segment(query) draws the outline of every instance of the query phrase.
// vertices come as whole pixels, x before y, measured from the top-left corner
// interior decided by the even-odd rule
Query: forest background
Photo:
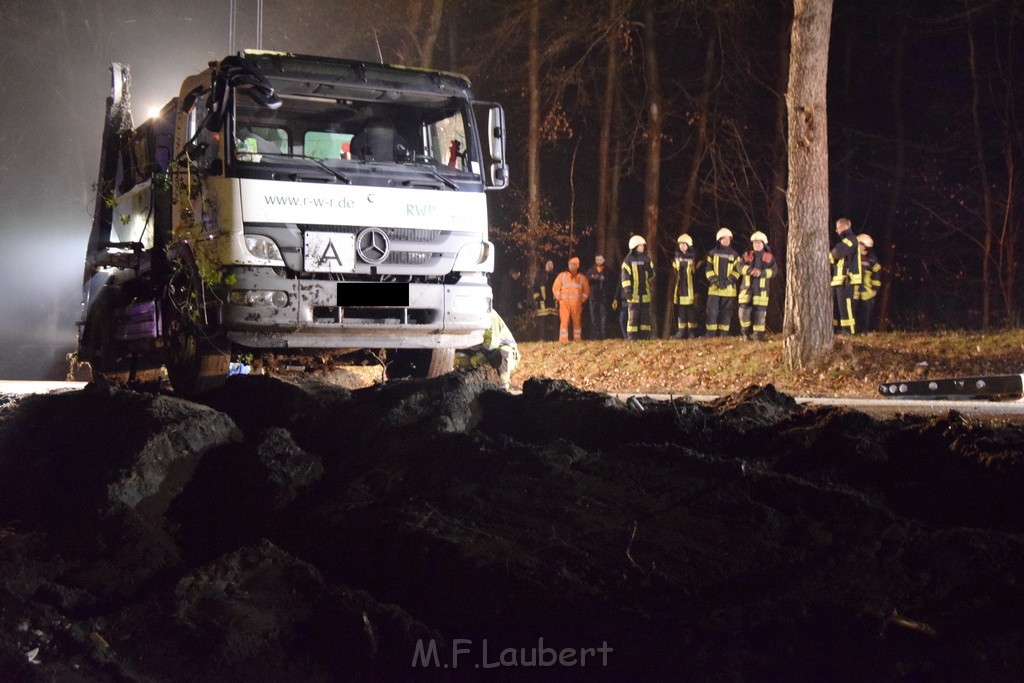
[[[137,121],[176,92],[180,79],[236,48],[252,47],[409,64],[467,73],[479,98],[503,102],[510,127],[512,188],[490,195],[492,237],[500,246],[495,286],[515,264],[533,280],[547,258],[561,270],[570,255],[580,255],[585,269],[600,252],[615,269],[631,233],[646,236],[658,271],[657,317],[660,334],[670,332],[666,304],[676,237],[688,231],[701,255],[713,246],[716,229],[730,226],[742,251],[752,231],[762,229],[786,269],[786,96],[792,7],[791,0],[388,0],[338,3],[325,0],[237,0],[234,31],[228,35],[227,3],[187,0],[170,7],[160,3],[8,0],[0,9],[5,68],[0,74],[0,139],[6,152],[0,163],[0,231],[5,237],[0,283],[6,366],[29,367],[14,349],[30,355],[49,345],[72,347],[78,310],[80,271],[111,60],[132,64]],[[848,215],[856,232],[872,234],[885,271],[876,313],[880,329],[919,330],[1016,326],[1019,320],[1023,90],[1016,83],[1024,62],[1024,4],[1016,0],[835,0],[827,88],[831,220]],[[785,277],[777,277],[773,290],[768,329],[780,330]],[[39,287],[39,270],[53,272],[53,288]]]

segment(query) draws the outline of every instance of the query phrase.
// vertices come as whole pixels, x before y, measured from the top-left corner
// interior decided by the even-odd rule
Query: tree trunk
[[[826,91],[832,0],[794,0],[789,77],[787,96],[788,125],[789,179],[787,202],[790,223],[786,275],[786,302],[784,324],[784,363],[791,369],[803,368],[817,363],[831,351],[833,341],[831,301],[827,263],[829,239],[828,166]]]
[[[408,6],[409,30],[410,39],[416,52],[416,58],[418,66],[429,69],[433,67],[433,56],[440,32],[445,0],[431,0],[429,9],[424,7],[426,0],[411,0]]]
[[[647,150],[645,177],[643,234],[647,242],[647,251],[656,266],[662,261],[659,249],[659,208],[661,153],[663,129],[663,104],[658,71],[658,61],[655,40],[655,17],[652,0],[647,0],[644,4],[644,52],[648,118],[646,130]],[[656,302],[651,303],[652,319],[651,324],[652,336],[656,336],[658,325],[653,312],[657,311]]]
[[[696,195],[699,188],[700,170],[706,152],[707,124],[710,117],[709,106],[714,71],[716,48],[714,37],[709,37],[707,41],[701,92],[696,105],[695,117],[697,126],[693,140],[692,151],[682,207],[682,215],[680,233],[689,233],[692,226]],[[670,336],[675,315],[673,299],[674,282],[671,276],[665,284],[666,296],[664,310],[665,329],[663,335]]]
[[[895,134],[893,185],[883,233],[874,240],[879,247],[878,251],[883,267],[888,266],[888,271],[882,281],[882,288],[879,298],[877,321],[877,330],[884,331],[889,329],[889,312],[892,292],[894,284],[893,278],[896,254],[893,243],[893,237],[898,216],[898,209],[902,195],[906,164],[906,140],[904,119],[902,107],[903,97],[903,79],[904,49],[907,35],[905,14],[901,13],[899,18],[902,23],[898,36],[892,67],[891,103]]]
[[[618,77],[618,40],[621,27],[618,16],[620,0],[609,0],[609,28],[606,42],[607,56],[604,93],[602,102],[600,136],[598,154],[598,199],[596,231],[597,254],[607,255],[609,235],[609,208],[611,176],[609,163]]]
[[[968,10],[968,53],[972,90],[971,109],[979,178],[982,194],[982,217],[984,224],[982,276],[982,328],[987,329],[991,323],[992,304],[991,300],[992,284],[992,258],[994,235],[991,191],[989,186],[979,112],[979,86],[977,72],[976,53],[971,14]]]
[[[539,76],[540,52],[539,41],[540,19],[540,0],[530,0],[528,36],[528,71],[529,127],[527,145],[527,233],[535,238],[540,232],[540,101]],[[536,239],[530,239],[527,251],[528,267],[528,281],[531,287],[536,284],[539,267],[539,258]]]

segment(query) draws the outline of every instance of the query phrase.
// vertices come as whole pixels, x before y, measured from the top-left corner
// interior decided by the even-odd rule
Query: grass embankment
[[[620,340],[586,341],[582,343],[532,342],[519,345],[524,358],[512,377],[512,385],[519,388],[531,376],[563,379],[582,389],[614,392],[663,393],[683,395],[723,394],[737,391],[753,384],[774,384],[778,389],[792,395],[832,397],[876,397],[878,384],[892,380],[1024,373],[1024,329],[984,333],[955,331],[924,333],[875,333],[864,336],[836,338],[833,352],[821,367],[793,372],[783,368],[781,335],[774,335],[765,342],[753,343],[739,337],[627,342]]]

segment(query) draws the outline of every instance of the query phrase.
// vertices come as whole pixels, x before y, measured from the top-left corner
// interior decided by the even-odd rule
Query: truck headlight
[[[484,240],[478,243],[465,245],[457,254],[453,267],[453,271],[486,272],[494,272],[494,250],[491,242]]]
[[[258,290],[236,290],[230,292],[228,298],[229,303],[234,305],[257,306],[274,306],[279,308],[283,308],[287,306],[289,302],[289,297],[287,293],[282,291]]]
[[[253,257],[265,260],[280,261],[284,261],[279,248],[273,240],[264,236],[247,234],[245,237],[245,244],[248,251]]]

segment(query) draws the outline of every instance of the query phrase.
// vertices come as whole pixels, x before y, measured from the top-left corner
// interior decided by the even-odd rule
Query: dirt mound
[[[497,390],[482,373],[347,390],[303,378],[236,377],[198,403],[105,387],[5,404],[0,434],[0,669],[24,680],[378,680],[437,678],[782,678],[1008,677],[1024,673],[1024,587],[1017,576],[1024,563],[1020,430],[974,424],[953,413],[938,419],[877,420],[849,410],[804,409],[770,386],[753,387],[710,404],[620,400],[553,380],[528,379],[520,396]]]

